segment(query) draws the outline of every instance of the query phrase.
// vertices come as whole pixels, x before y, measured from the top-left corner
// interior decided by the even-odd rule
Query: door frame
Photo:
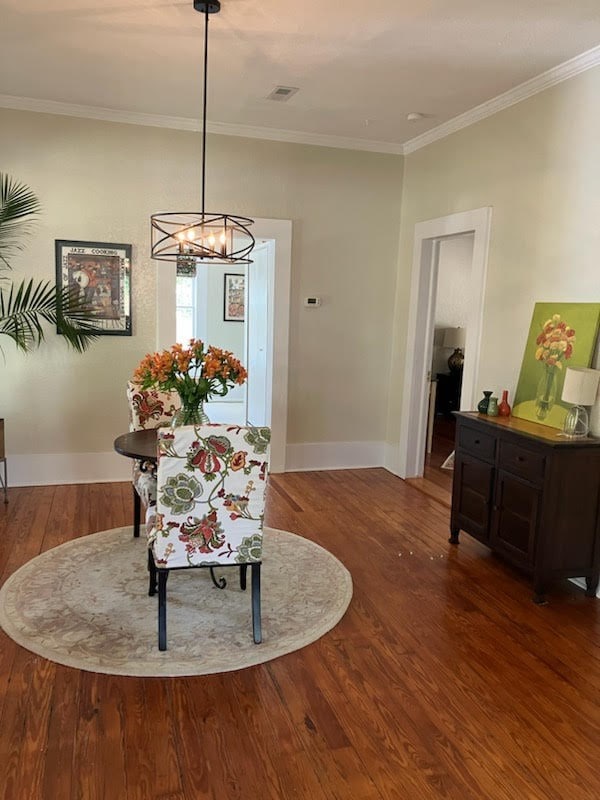
[[[400,440],[398,447],[399,475],[404,478],[421,477],[424,471],[427,426],[429,379],[433,341],[439,248],[439,240],[462,234],[474,233],[474,237],[470,284],[472,293],[470,298],[465,347],[466,354],[461,395],[461,410],[474,408],[479,370],[480,350],[492,211],[490,206],[419,222],[415,225],[409,317],[406,346],[406,358],[402,400]]]
[[[266,390],[265,405],[268,417],[272,419],[273,361],[273,345],[274,333],[272,321],[273,315],[273,305],[272,288],[275,277],[275,262],[276,244],[275,240],[262,237],[257,242],[254,248],[253,253],[258,249],[264,250],[267,255],[267,291],[269,295],[269,301],[267,305],[267,324],[266,363],[267,370],[266,377]],[[252,269],[246,268],[246,312],[244,322],[244,363],[249,373],[246,384],[245,403],[245,417],[248,421],[248,391],[252,381],[252,376],[249,352],[249,335],[254,317],[251,311],[251,305],[249,301],[252,278]]]
[[[275,255],[274,278],[271,287],[271,306],[273,310],[272,329],[273,341],[271,370],[272,380],[271,431],[270,471],[274,473],[285,472],[285,459],[287,439],[289,333],[292,237],[292,221],[283,219],[256,218],[252,230],[255,239],[275,240]],[[156,294],[157,317],[156,344],[158,350],[169,349],[176,340],[176,264],[161,261],[157,267]]]

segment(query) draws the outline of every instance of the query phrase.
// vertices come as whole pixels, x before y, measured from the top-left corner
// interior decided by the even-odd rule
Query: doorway
[[[256,241],[255,249],[257,264],[255,285],[253,274],[254,263],[249,265],[247,276],[244,267],[227,268],[227,273],[245,277],[247,307],[243,322],[229,322],[225,329],[240,338],[235,348],[242,350],[235,353],[248,368],[249,358],[253,361],[252,370],[257,373],[248,394],[245,387],[237,387],[226,396],[231,403],[211,403],[209,413],[210,420],[243,424],[248,420],[255,425],[257,420],[270,420],[271,434],[270,470],[274,473],[285,471],[287,428],[287,403],[292,224],[290,220],[255,219],[252,231]],[[157,349],[167,349],[177,340],[178,312],[185,305],[177,294],[176,265],[161,262],[157,275]],[[197,315],[206,321],[195,328],[191,320],[186,331],[180,329],[180,337],[189,338],[193,335],[218,346],[224,346],[210,340],[211,329],[206,326],[211,315],[218,315],[224,323],[225,269],[213,265],[210,279],[216,293],[212,294],[206,273],[198,273],[195,298],[188,292],[188,310],[191,318],[194,303],[209,303],[209,313]],[[264,349],[257,359],[246,351],[249,342],[254,347]],[[252,404],[252,420],[247,411],[249,399]]]
[[[455,433],[455,417],[453,412],[460,409],[464,363],[469,354],[464,351],[469,315],[470,282],[474,240],[473,232],[439,239],[434,267],[433,341],[431,365],[431,374],[424,476],[450,492],[452,481],[452,469]]]
[[[410,304],[399,448],[399,475],[404,478],[421,477],[424,473],[434,334],[437,283],[440,242],[451,237],[469,234],[473,237],[472,257],[468,277],[469,302],[466,328],[465,351],[470,356],[465,360],[462,375],[460,401],[460,409],[472,409],[475,403],[483,313],[483,307],[491,222],[491,208],[487,207],[425,221],[415,226]]]

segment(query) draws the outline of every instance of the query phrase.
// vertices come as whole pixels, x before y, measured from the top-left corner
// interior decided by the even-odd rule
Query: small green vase
[[[499,414],[498,402],[498,398],[492,395],[489,399],[487,414],[488,416],[497,417]]]

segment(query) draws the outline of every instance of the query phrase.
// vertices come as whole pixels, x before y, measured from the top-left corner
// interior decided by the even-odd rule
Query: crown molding
[[[401,155],[403,151],[403,145],[398,143],[364,140],[364,139],[322,134],[316,134],[280,129],[228,124],[230,123],[207,123],[207,130],[212,133],[218,133],[231,136],[237,136],[292,143],[346,149]]]
[[[0,94],[0,107],[19,110],[68,116],[112,122],[198,132],[201,128],[200,121],[188,118],[119,110],[100,107],[80,105],[40,99]],[[401,144],[322,134],[315,134],[289,130],[215,122],[207,122],[207,129],[209,133],[291,143],[401,155],[403,149]]]
[[[279,129],[214,122],[207,122],[207,129],[209,133],[299,144],[402,155],[407,155],[450,135],[594,67],[600,65],[600,46],[597,46],[493,98],[402,144]],[[200,128],[200,121],[188,118],[127,111],[0,94],[0,107],[35,112],[69,116],[104,121],[198,132]]]
[[[600,46],[597,46],[499,95],[404,143],[402,150],[403,155],[407,155],[449,135],[465,128],[494,114],[594,67],[600,65]]]

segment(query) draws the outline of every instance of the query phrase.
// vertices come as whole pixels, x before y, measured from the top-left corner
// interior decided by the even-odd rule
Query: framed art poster
[[[567,411],[572,404],[563,402],[561,397],[566,367],[590,367],[597,339],[600,321],[600,303],[572,303],[556,302],[535,304],[516,390],[512,412],[513,416],[532,421],[556,428],[562,428]]]
[[[243,322],[245,319],[245,276],[242,274],[230,274],[226,273],[224,276],[224,321],[232,321]]]
[[[56,283],[59,291],[68,286],[79,302],[79,307],[92,314],[97,332],[101,335],[114,335],[131,336],[131,245],[69,240],[55,240],[56,262]]]

